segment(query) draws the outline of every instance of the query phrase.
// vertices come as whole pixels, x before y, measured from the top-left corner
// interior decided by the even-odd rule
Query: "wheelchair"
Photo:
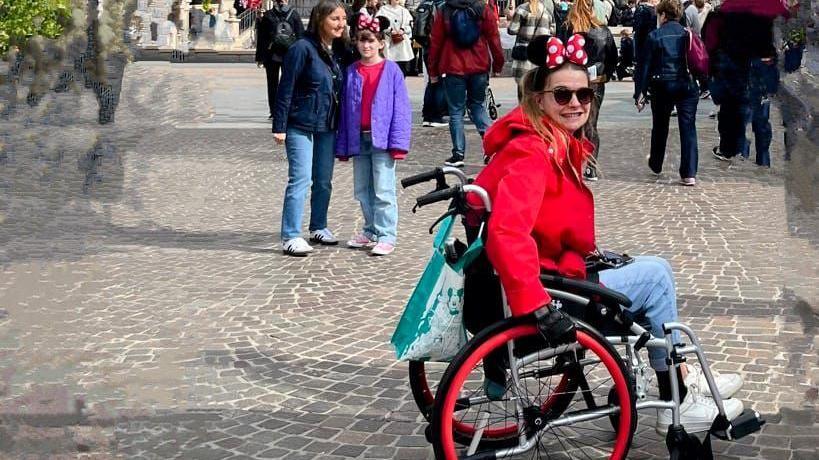
[[[665,338],[654,338],[638,318],[632,318],[627,310],[632,303],[626,296],[592,282],[543,273],[540,280],[552,299],[552,306],[570,314],[577,325],[577,339],[573,343],[553,346],[538,328],[533,316],[513,317],[500,287],[504,316],[475,332],[464,348],[448,363],[409,361],[410,389],[420,412],[429,423],[425,431],[437,459],[551,458],[626,459],[637,424],[639,410],[670,409],[672,414],[666,441],[671,459],[710,458],[710,435],[725,440],[735,440],[759,430],[764,422],[756,411],[747,409],[734,420],[728,420],[707,359],[693,330],[680,322],[664,324]],[[640,352],[648,348],[659,348],[666,352],[669,367],[678,367],[691,355],[699,361],[719,412],[704,442],[692,434],[688,434],[680,423],[680,398],[676,372],[671,372],[672,401],[662,401],[647,394],[654,374]],[[473,184],[459,168],[443,167],[403,179],[401,183],[404,188],[435,180],[435,190],[417,198],[414,210],[437,202],[450,201],[449,209],[430,229],[447,216],[465,215],[467,211],[466,195],[472,193],[482,200],[486,213],[473,238],[483,238],[492,204],[487,192]],[[506,388],[502,396],[487,393],[484,383],[485,373],[500,371],[505,378]],[[446,253],[456,258],[462,243],[452,242]],[[689,343],[673,343],[672,331],[679,331]],[[449,187],[445,176],[457,177],[459,184]]]

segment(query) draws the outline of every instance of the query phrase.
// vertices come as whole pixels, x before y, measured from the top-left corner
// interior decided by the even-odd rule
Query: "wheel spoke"
[[[452,426],[454,431],[433,436],[437,454],[444,448],[459,451],[452,440],[468,446],[480,422],[487,426],[477,446],[479,452],[517,446],[521,433],[531,433],[536,447],[524,455],[510,458],[586,459],[611,458],[616,453],[621,457],[626,453],[632,430],[613,429],[610,420],[619,420],[604,412],[599,415],[599,409],[618,408],[617,400],[610,401],[609,393],[619,388],[632,391],[623,375],[619,357],[611,354],[610,349],[602,345],[604,338],[584,332],[579,347],[569,352],[545,349],[541,352],[528,350],[532,344],[537,345],[538,336],[525,331],[540,332],[529,326],[510,326],[506,333],[483,337],[475,343],[471,342],[442,383],[435,411],[435,418],[445,417],[452,422],[448,425],[433,421],[434,426]],[[506,392],[501,400],[487,400],[483,390],[484,372],[483,359],[492,355],[493,380],[500,377],[495,368],[500,349],[506,354],[508,340],[516,340],[515,355],[538,353],[539,358],[521,366],[523,358],[512,360],[520,380],[512,382],[510,369],[505,364]],[[583,395],[577,388],[581,378],[587,380],[586,396],[595,402],[598,409],[592,412],[585,408]],[[546,424],[546,428],[538,432],[530,432],[527,425],[540,417]],[[519,420],[517,412],[518,403],[526,409],[526,420]],[[570,416],[584,415],[596,418],[581,421]],[[630,406],[626,405],[628,420],[634,421]],[[456,401],[466,401],[471,398],[468,404],[455,408]],[[553,426],[555,420],[561,420],[567,425]],[[613,414],[623,414],[622,409]],[[619,376],[613,379],[611,372]]]

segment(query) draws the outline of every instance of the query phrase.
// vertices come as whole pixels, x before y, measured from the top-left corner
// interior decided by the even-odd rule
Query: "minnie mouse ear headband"
[[[582,34],[574,34],[569,38],[565,44],[557,37],[547,35],[535,37],[527,46],[527,57],[529,61],[538,66],[553,69],[558,67],[567,62],[571,62],[584,67],[588,61],[588,55],[584,48],[587,39]]]
[[[357,25],[356,30],[367,30],[376,34],[380,33],[389,28],[390,24],[387,18],[380,16],[373,17],[367,14],[360,13],[356,22]]]

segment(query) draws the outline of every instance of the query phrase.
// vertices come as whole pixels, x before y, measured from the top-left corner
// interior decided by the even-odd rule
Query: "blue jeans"
[[[755,161],[757,165],[764,166],[770,166],[770,146],[772,138],[772,129],[769,118],[770,116],[770,100],[761,93],[752,90],[750,93],[748,103],[744,108],[745,126],[750,123],[754,134],[756,157]],[[741,153],[744,158],[749,158],[750,154],[750,142],[745,133],[745,129],[743,129],[740,137],[740,141],[743,145]]]
[[[678,82],[657,82],[652,85],[651,96],[652,126],[649,165],[654,172],[661,172],[665,155],[671,111],[676,106],[678,114],[678,121],[681,144],[681,157],[679,173],[682,178],[691,178],[696,177],[698,165],[698,150],[696,128],[696,114],[699,97],[696,83],[685,81]]]
[[[466,144],[463,119],[465,108],[469,110],[470,116],[481,136],[485,133],[491,123],[485,106],[486,90],[488,83],[489,74],[476,74],[467,76],[448,75],[443,78],[444,88],[450,116],[449,125],[453,147],[452,154],[464,157]]]
[[[662,258],[650,256],[637,256],[634,262],[616,269],[604,270],[599,273],[599,281],[608,288],[619,292],[627,296],[633,302],[629,311],[636,315],[644,315],[650,322],[652,336],[659,338],[664,338],[665,334],[662,327],[664,323],[678,321],[674,276],[670,265]],[[657,348],[649,348],[649,354],[650,364],[653,369],[660,371],[668,370],[668,366],[665,360],[667,355],[665,350]],[[674,343],[679,343],[680,336],[678,331],[673,331],[673,337]]]
[[[287,128],[285,146],[288,162],[288,183],[286,187],[282,215],[281,237],[283,241],[301,236],[302,219],[307,191],[311,187],[311,216],[309,226],[310,231],[327,228],[327,215],[332,189],[331,183],[334,164],[334,154],[335,132],[309,132],[294,128]]]
[[[387,151],[372,146],[372,135],[364,132],[361,137],[361,151],[359,155],[354,157],[354,196],[360,203],[364,219],[363,233],[372,240],[382,243],[396,244],[397,224],[398,214],[396,194],[395,161]]]

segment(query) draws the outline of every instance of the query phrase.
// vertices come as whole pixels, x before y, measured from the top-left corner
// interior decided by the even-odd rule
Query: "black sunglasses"
[[[564,87],[557,87],[552,90],[543,91],[543,93],[552,93],[556,103],[560,105],[566,105],[570,103],[574,95],[576,94],[578,102],[583,105],[588,104],[591,102],[595,95],[594,90],[588,87],[581,88],[574,90]]]

